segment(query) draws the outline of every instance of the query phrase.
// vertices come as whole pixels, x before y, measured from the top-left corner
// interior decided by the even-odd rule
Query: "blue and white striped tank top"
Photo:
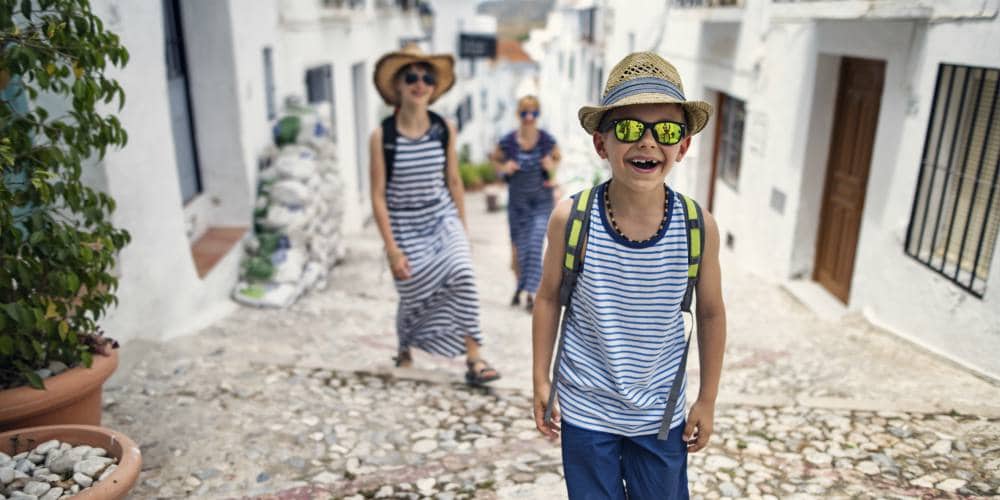
[[[671,384],[678,369],[685,345],[684,321],[680,308],[687,284],[688,260],[687,240],[682,203],[672,190],[668,191],[669,218],[662,231],[649,241],[641,243],[629,242],[616,233],[607,221],[603,202],[606,183],[598,189],[590,214],[590,227],[583,268],[574,292],[572,306],[567,318],[564,350],[559,373],[558,394],[562,417],[573,425],[592,430],[627,436],[653,435],[659,430]],[[681,424],[685,414],[685,378],[670,428]]]
[[[429,207],[450,198],[444,178],[444,171],[446,159],[445,150],[439,138],[433,137],[428,133],[417,139],[410,139],[401,135],[397,136],[395,161],[392,176],[387,185],[387,203],[390,209],[416,209]]]

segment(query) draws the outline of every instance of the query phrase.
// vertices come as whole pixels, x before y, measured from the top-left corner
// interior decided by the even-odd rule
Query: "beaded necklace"
[[[664,214],[657,230],[649,237],[643,240],[634,240],[625,235],[619,228],[615,220],[610,201],[609,194],[611,182],[609,181],[604,191],[604,199],[605,207],[610,223],[617,234],[627,241],[633,243],[645,243],[655,238],[663,229],[667,221],[669,212],[669,198],[666,185],[664,185]]]

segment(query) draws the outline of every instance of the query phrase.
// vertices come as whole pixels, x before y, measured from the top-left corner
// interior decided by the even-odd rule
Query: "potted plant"
[[[129,233],[111,224],[114,199],[85,185],[80,178],[84,163],[102,159],[109,147],[124,147],[128,136],[115,115],[97,109],[115,102],[120,110],[126,96],[119,84],[104,73],[108,67],[125,65],[129,55],[115,34],[107,31],[86,0],[0,0],[0,430],[47,423],[100,423],[100,387],[118,363],[109,340],[103,337],[97,323],[116,299],[117,278],[112,273],[117,253],[130,241]],[[45,416],[49,405],[64,410],[83,411],[82,416]],[[47,371],[66,366],[68,371],[46,380]]]

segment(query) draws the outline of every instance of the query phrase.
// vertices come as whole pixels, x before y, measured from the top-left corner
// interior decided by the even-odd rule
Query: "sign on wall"
[[[469,34],[463,33],[459,35],[459,58],[495,58],[497,47],[495,35],[483,34]]]

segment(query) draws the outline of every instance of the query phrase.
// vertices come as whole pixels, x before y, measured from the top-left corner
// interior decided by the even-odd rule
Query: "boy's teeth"
[[[631,163],[635,166],[639,168],[651,168],[655,167],[658,162],[654,160],[632,160]]]

